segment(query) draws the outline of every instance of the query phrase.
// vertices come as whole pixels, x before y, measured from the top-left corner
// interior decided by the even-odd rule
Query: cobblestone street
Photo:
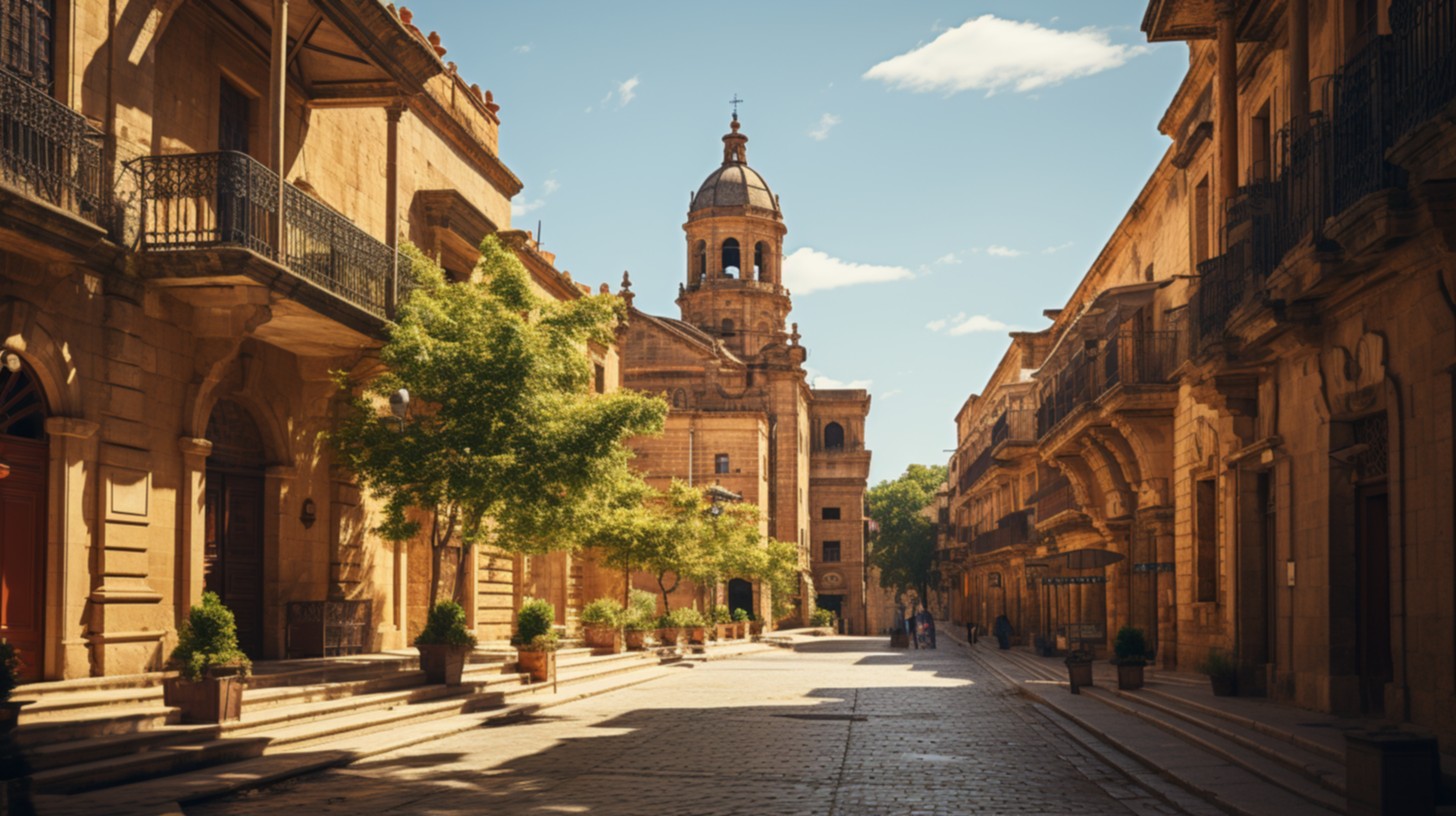
[[[467,733],[253,793],[189,807],[190,814],[354,813],[831,814],[1169,813],[1178,812],[1103,765],[947,639],[936,651],[890,651],[882,638],[832,638],[786,650],[676,669],[672,675],[630,689],[558,707],[537,720]]]

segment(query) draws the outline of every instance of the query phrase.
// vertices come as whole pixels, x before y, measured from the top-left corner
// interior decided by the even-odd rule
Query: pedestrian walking
[[[977,640],[977,628],[974,622],[968,621],[966,625],[967,627],[967,643],[970,645],[974,645]]]
[[[1010,649],[1010,638],[1014,635],[1014,630],[1007,616],[1003,614],[997,617],[993,627],[993,633],[997,640],[1000,649],[1005,650]]]

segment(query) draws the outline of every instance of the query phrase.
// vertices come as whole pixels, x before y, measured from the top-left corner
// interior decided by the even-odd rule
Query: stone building
[[[620,347],[624,386],[665,396],[671,406],[664,437],[636,442],[637,466],[660,487],[673,477],[701,486],[714,484],[760,506],[767,535],[799,544],[805,592],[817,592],[818,605],[838,612],[851,632],[879,627],[866,613],[866,587],[879,590],[866,562],[863,506],[870,459],[864,444],[864,425],[871,401],[866,391],[812,389],[802,366],[807,356],[795,324],[787,325],[792,301],[782,279],[782,244],[786,229],[778,198],[746,160],[747,141],[735,114],[724,143],[723,164],[706,178],[692,199],[686,224],[686,282],[679,287],[680,320],[634,310]],[[753,583],[736,578],[717,602],[750,608],[763,619],[770,615],[771,600]],[[808,614],[801,596],[795,618]]]
[[[175,641],[177,623],[206,588],[218,591],[235,612],[243,648],[253,657],[406,646],[423,622],[427,545],[392,546],[371,535],[368,502],[319,440],[335,407],[334,370],[369,376],[405,270],[395,247],[406,238],[427,249],[458,279],[469,273],[483,235],[510,227],[509,200],[522,186],[497,155],[498,109],[489,95],[459,77],[436,36],[420,33],[408,12],[371,0],[225,0],[209,3],[78,0],[0,0],[0,339],[0,471],[0,569],[5,587],[0,634],[20,647],[31,677],[54,679],[158,670]],[[522,560],[480,557],[469,613],[484,636],[503,636],[512,598],[529,589]],[[543,289],[564,298],[580,293],[523,237],[518,243]],[[616,375],[610,352],[596,348],[599,363]]]
[[[1036,338],[1047,350],[1033,355],[1038,475],[1025,569],[1041,592],[1061,594],[1029,629],[1052,641],[1083,635],[1102,650],[1120,625],[1147,629],[1163,666],[1190,669],[1214,649],[1231,655],[1239,665],[1241,693],[1262,694],[1316,710],[1389,717],[1456,737],[1456,631],[1452,403],[1456,326],[1452,195],[1456,190],[1456,133],[1448,123],[1456,91],[1456,33],[1447,5],[1433,0],[1152,0],[1142,25],[1152,41],[1188,41],[1189,70],[1158,127],[1172,142],[1137,199],[1067,303]],[[1072,523],[1063,527],[1041,508],[1061,478],[1071,494],[1056,505]],[[983,476],[959,502],[973,506],[987,482]],[[958,458],[978,450],[970,427]]]

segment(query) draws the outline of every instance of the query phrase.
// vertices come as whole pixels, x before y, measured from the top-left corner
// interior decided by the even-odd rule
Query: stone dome
[[[730,133],[724,136],[724,163],[706,178],[694,196],[690,206],[689,213],[720,207],[740,207],[749,206],[779,213],[778,203],[763,177],[746,164],[746,144],[749,138],[738,131],[740,126],[735,114]]]

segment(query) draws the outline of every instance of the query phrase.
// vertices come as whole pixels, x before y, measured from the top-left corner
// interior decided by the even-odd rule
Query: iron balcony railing
[[[1001,518],[994,529],[976,536],[971,543],[970,548],[973,553],[982,554],[1027,542],[1029,538],[1029,528],[1026,511],[1017,511]]]
[[[276,222],[279,198],[279,177],[245,153],[225,152],[144,157],[133,163],[139,176],[141,250],[157,252],[235,247],[250,250],[283,266],[289,271],[377,317],[385,317],[397,262],[407,266],[408,258],[367,234],[341,215],[289,183],[282,186],[284,246],[280,254]]]
[[[1039,497],[1035,505],[1036,517],[1039,521],[1044,521],[1064,512],[1080,510],[1080,506],[1077,501],[1069,480],[1065,477],[1061,477]]]
[[[1456,0],[1393,0],[1389,9],[1392,48],[1394,55],[1391,65],[1392,80],[1390,86],[1396,93],[1394,130],[1396,136],[1403,136],[1439,114],[1456,98]]]
[[[1004,443],[1011,442],[1036,442],[1036,412],[1032,409],[1008,409],[999,416],[993,425],[991,433],[991,449],[994,450]]]
[[[1392,82],[1394,73],[1395,53],[1389,35],[1374,38],[1341,68],[1332,81],[1332,131],[1333,149],[1336,160],[1332,165],[1331,193],[1334,214],[1342,212],[1368,194],[1399,185],[1402,181],[1400,170],[1386,160],[1386,152],[1393,142],[1397,117]]]
[[[992,462],[990,446],[981,451],[971,463],[962,471],[959,481],[960,489],[964,491],[969,489],[989,468]]]
[[[1042,398],[1037,410],[1037,428],[1038,438],[1043,438],[1068,415],[1093,399],[1096,392],[1096,359],[1084,350],[1078,350],[1063,368],[1052,377],[1050,386],[1043,391]]]
[[[1108,337],[1101,350],[1102,374],[1101,392],[1105,393],[1117,385],[1154,385],[1167,383],[1178,363],[1178,333],[1174,331],[1135,331],[1125,326]]]
[[[83,116],[56,100],[35,84],[5,69],[0,69],[0,179],[50,204],[73,213],[99,225],[103,225],[108,211],[102,149],[103,134],[89,124]]]
[[[1240,243],[1230,248],[1228,252],[1198,264],[1199,285],[1190,299],[1198,341],[1195,345],[1199,350],[1223,336],[1224,329],[1234,311],[1242,302],[1249,287],[1249,265],[1245,259],[1251,254],[1251,247],[1246,243]]]

